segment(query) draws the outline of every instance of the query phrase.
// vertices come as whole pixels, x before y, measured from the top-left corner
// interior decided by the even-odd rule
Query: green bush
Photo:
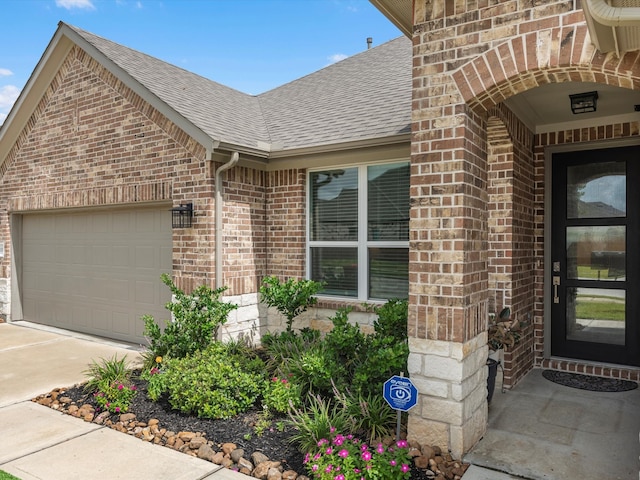
[[[300,407],[302,402],[301,393],[301,388],[297,385],[286,378],[273,377],[265,384],[263,396],[263,405],[267,407],[270,411],[276,412],[282,414],[289,412],[292,407],[296,408]]]
[[[168,394],[169,403],[174,408],[184,413],[194,414],[202,418],[225,419],[246,411],[254,405],[262,391],[264,383],[264,366],[258,358],[247,358],[229,353],[229,349],[219,343],[215,343],[204,349],[180,359],[169,359],[163,367],[162,378],[162,386]]]
[[[407,340],[408,304],[408,300],[395,299],[391,299],[381,306],[373,309],[378,316],[374,323],[374,329],[377,335],[381,337],[391,337],[400,342]]]
[[[349,375],[352,370],[352,364],[358,359],[365,344],[365,336],[361,331],[359,326],[354,324],[349,323],[348,315],[351,310],[350,308],[340,308],[331,319],[334,328],[326,335],[324,340],[328,348],[333,354],[337,362],[342,365],[346,374]],[[340,383],[349,383],[349,379],[345,379],[345,382],[337,382]]]
[[[173,294],[174,299],[166,304],[166,308],[173,314],[173,319],[167,323],[163,331],[152,316],[146,315],[142,317],[145,325],[144,334],[149,341],[149,346],[145,356],[145,368],[152,368],[157,357],[182,358],[206,347],[216,339],[219,327],[227,322],[228,314],[238,306],[219,300],[226,288],[212,289],[206,285],[202,285],[195,289],[192,294],[186,294],[175,285],[168,274],[162,274],[161,279],[170,289]]]
[[[310,346],[307,350],[302,351],[299,356],[290,359],[286,364],[288,370],[287,374],[292,374],[292,380],[301,387],[303,396],[309,393],[318,394],[324,396],[332,396],[333,383],[335,383],[341,388],[347,383],[347,371],[338,361],[334,352],[324,341],[315,345]]]
[[[291,278],[282,283],[276,276],[269,276],[264,279],[260,291],[262,301],[270,307],[275,307],[287,320],[287,332],[291,332],[293,320],[299,315],[318,302],[314,296],[324,287],[322,283],[304,279],[298,280]]]
[[[84,372],[88,379],[85,385],[85,391],[90,392],[94,394],[94,398],[99,409],[109,411],[112,413],[123,413],[127,411],[131,402],[136,394],[136,390],[131,381],[131,370],[126,361],[126,355],[120,359],[116,355],[110,359],[103,359],[99,362],[93,361],[89,368]]]
[[[380,337],[376,335],[366,337],[366,344],[362,349],[362,353],[359,357],[353,371],[352,384],[355,391],[364,395],[380,395],[385,381],[394,375],[407,371],[407,362],[409,350],[407,341],[399,342],[394,337]]]
[[[308,329],[303,329],[299,333],[293,332],[268,333],[263,336],[262,343],[267,359],[267,368],[271,375],[286,377],[291,373],[290,364],[292,360],[300,357],[304,352],[309,350],[315,345],[319,344],[321,340],[319,331]]]

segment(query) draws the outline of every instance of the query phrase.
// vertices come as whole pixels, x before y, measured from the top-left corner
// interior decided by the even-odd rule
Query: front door
[[[640,161],[640,145],[596,150],[556,153],[552,156],[552,224],[551,271],[547,278],[551,291],[552,332],[551,351],[553,356],[627,365],[640,365],[640,330],[639,326],[640,304]]]

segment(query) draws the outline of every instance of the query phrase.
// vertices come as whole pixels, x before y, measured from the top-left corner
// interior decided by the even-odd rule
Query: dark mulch
[[[285,418],[275,418],[267,429],[259,436],[255,431],[255,425],[259,417],[259,410],[254,410],[227,420],[202,419],[173,410],[165,397],[155,403],[147,398],[146,382],[136,377],[134,381],[138,391],[129,409],[129,413],[135,414],[137,421],[146,422],[151,419],[158,419],[160,427],[177,433],[183,431],[204,433],[207,439],[217,444],[232,443],[243,449],[248,459],[253,452],[260,451],[273,461],[281,461],[285,470],[292,470],[300,474],[306,474],[303,462],[303,456],[289,440],[292,434],[292,427],[281,428]],[[66,390],[64,395],[70,398],[78,405],[85,403],[95,405],[92,395],[86,394],[82,386],[76,386]],[[411,473],[411,480],[425,480],[429,478],[425,472],[414,467]],[[117,421],[119,415],[113,415],[112,420]]]

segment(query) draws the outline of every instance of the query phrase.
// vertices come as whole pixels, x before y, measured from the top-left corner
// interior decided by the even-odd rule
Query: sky
[[[61,21],[158,58],[248,94],[259,94],[316,71],[367,48],[367,37],[372,37],[374,47],[400,36],[401,32],[366,0],[0,0],[0,17],[3,21],[0,31],[0,125],[32,73]]]

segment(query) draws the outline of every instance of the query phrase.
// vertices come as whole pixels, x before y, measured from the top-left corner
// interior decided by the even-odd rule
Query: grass
[[[616,301],[601,301],[597,299],[584,301],[583,299],[578,299],[576,306],[576,318],[595,320],[600,320],[625,321],[625,306],[624,302]]]
[[[0,470],[0,480],[20,480],[19,478]]]

